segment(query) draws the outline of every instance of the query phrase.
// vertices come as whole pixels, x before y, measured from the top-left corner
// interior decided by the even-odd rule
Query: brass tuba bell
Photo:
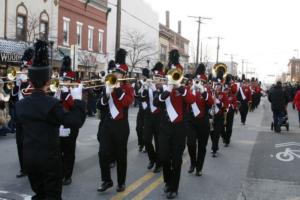
[[[214,65],[212,69],[212,73],[214,77],[218,77],[217,76],[222,69],[223,72],[223,78],[225,78],[227,76],[228,68],[226,64],[222,63],[218,63]]]
[[[168,82],[168,84],[175,85],[180,85],[184,77],[183,76],[183,72],[182,74],[181,70],[175,69],[170,69],[167,74]]]

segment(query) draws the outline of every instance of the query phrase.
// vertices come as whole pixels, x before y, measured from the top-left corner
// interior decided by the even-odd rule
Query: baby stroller
[[[287,111],[285,111],[285,115],[283,117],[279,117],[278,122],[278,128],[280,131],[280,127],[286,127],[286,130],[289,131],[289,127],[288,116]],[[274,122],[272,122],[271,125],[271,130],[274,131],[272,130],[276,131],[276,127],[274,127]]]

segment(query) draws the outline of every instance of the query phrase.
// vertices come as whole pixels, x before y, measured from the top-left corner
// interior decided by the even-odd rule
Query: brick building
[[[97,72],[104,69],[104,66],[107,61],[106,57],[107,20],[107,15],[109,11],[107,8],[107,2],[102,0],[91,0],[89,4],[85,5],[85,1],[79,0],[59,0],[58,19],[58,53],[70,55],[73,61],[72,64],[73,70],[76,70],[90,72]]]
[[[300,59],[295,58],[291,58],[293,59],[290,59],[288,66],[288,72],[287,81],[294,82],[292,83],[299,82],[300,82]]]
[[[181,56],[181,61],[180,59],[181,64],[185,67],[188,67],[189,63],[189,40],[182,36],[181,33],[181,21],[178,21],[178,30],[177,32],[170,29],[170,12],[166,10],[166,25],[160,24],[159,26],[160,46],[160,57],[161,61],[165,64],[167,64],[168,60],[168,55],[169,51],[173,49],[177,49],[179,52]]]

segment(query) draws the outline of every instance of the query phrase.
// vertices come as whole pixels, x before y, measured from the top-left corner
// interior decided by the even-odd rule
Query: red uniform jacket
[[[200,113],[195,117],[198,118],[203,118],[206,114],[206,106],[211,107],[214,103],[214,101],[210,93],[208,92],[206,92],[206,97],[205,99],[203,98],[201,93],[198,90],[194,96],[195,96],[195,102],[200,111]],[[193,115],[194,117],[194,112]],[[190,106],[192,106],[191,104]],[[192,107],[191,108],[192,110]]]
[[[247,101],[250,102],[252,102],[252,96],[251,92],[250,87],[246,86],[244,86],[241,88],[245,96]]]
[[[117,120],[121,120],[127,117],[127,112],[128,108],[132,103],[134,99],[134,91],[131,85],[127,83],[125,83],[120,86],[123,91],[123,93],[119,99],[115,91],[115,90],[111,93],[112,101],[112,105],[111,105],[108,103],[104,103],[103,100],[103,96],[101,99],[101,104],[104,105],[108,105],[109,107],[110,112],[112,115],[112,111],[111,106],[115,107],[116,108],[118,112],[117,116],[112,119]],[[113,115],[112,116],[113,118]]]
[[[230,88],[232,93],[235,94],[238,92],[238,85],[234,82],[232,82]]]
[[[224,111],[228,109],[229,103],[228,98],[226,93],[222,92],[219,93],[221,94],[217,95],[219,96],[214,98],[217,98],[219,100],[222,105],[222,108],[218,111],[219,112],[215,114],[217,115],[220,115],[224,113]]]
[[[187,104],[191,104],[195,102],[195,98],[191,91],[187,86],[183,95],[180,94],[177,89],[174,88],[171,92],[169,97],[165,100],[161,99],[161,95],[158,96],[155,101],[158,102],[160,102],[160,106],[162,104],[166,107],[166,111],[168,115],[171,122],[174,123],[182,122],[183,121],[183,117],[186,112],[186,106]],[[172,107],[175,111],[177,115],[177,116],[172,122],[171,117],[167,111],[167,107]],[[168,101],[169,98],[169,103]]]
[[[237,98],[235,95],[229,95],[228,98],[230,112],[231,111],[237,110],[238,107]]]
[[[293,103],[297,108],[297,109],[300,113],[300,90],[298,90],[294,98]]]

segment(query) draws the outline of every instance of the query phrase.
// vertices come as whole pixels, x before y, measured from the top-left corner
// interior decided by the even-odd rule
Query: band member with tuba
[[[67,112],[65,112],[62,105],[59,100],[47,95],[46,92],[50,84],[51,69],[48,58],[48,43],[40,40],[35,43],[35,54],[33,64],[29,68],[28,73],[29,79],[34,89],[31,95],[23,99],[16,104],[16,112],[18,128],[23,136],[23,154],[25,170],[27,173],[31,187],[35,194],[31,199],[54,199],[61,200],[62,186],[62,168],[59,135],[59,129],[60,125],[80,128],[83,124],[85,120],[85,103],[81,101],[82,95],[82,86],[71,90],[71,93],[74,100],[72,108]]]
[[[168,72],[168,84],[163,86],[162,92],[155,98],[154,103],[155,106],[160,108],[161,112],[161,117],[159,137],[159,155],[163,165],[163,173],[165,185],[165,189],[164,190],[168,199],[173,199],[177,197],[181,171],[182,157],[186,142],[185,117],[185,113],[186,105],[194,103],[194,97],[189,88],[180,85],[183,78],[183,69],[179,62],[179,54],[177,50],[172,50],[170,53],[170,69]]]
[[[208,110],[210,109],[214,102],[212,97],[205,87],[203,83],[207,82],[207,78],[205,74],[205,66],[201,63],[196,70],[195,76],[194,78],[192,88],[191,86],[192,93],[195,97],[195,102],[189,106],[191,111],[190,114],[191,121],[190,119],[190,127],[187,138],[187,142],[188,150],[191,162],[190,168],[188,172],[193,173],[196,167],[196,176],[202,176],[202,170],[206,153],[206,148],[209,137],[210,130],[209,129],[209,119]]]
[[[128,72],[128,66],[125,64],[127,52],[123,49],[119,49],[116,58],[116,69],[112,74],[108,75],[106,82],[107,85],[100,98],[101,105],[109,108],[109,113],[104,120],[99,140],[100,140],[100,164],[102,180],[103,182],[97,190],[102,193],[113,186],[113,182],[111,178],[110,167],[109,167],[112,157],[115,156],[117,167],[117,180],[118,178],[117,192],[123,192],[125,189],[127,166],[127,146],[130,129],[129,130],[128,113],[128,107],[133,103],[134,97],[134,92],[132,86],[125,81],[118,81],[125,77]]]

